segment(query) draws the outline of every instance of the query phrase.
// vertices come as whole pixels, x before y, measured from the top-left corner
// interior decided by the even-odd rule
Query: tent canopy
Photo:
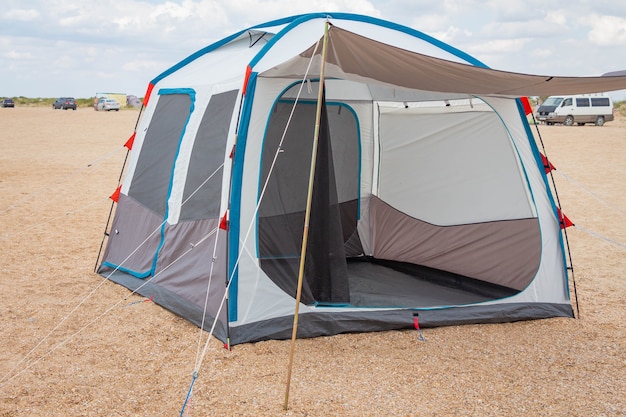
[[[326,76],[376,84],[380,83],[409,89],[471,95],[484,95],[518,97],[523,96],[541,96],[561,94],[579,94],[612,91],[626,88],[626,75],[620,72],[596,77],[565,77],[541,75],[532,75],[503,71],[440,59],[406,50],[332,26],[329,33],[327,64]],[[266,77],[301,77],[303,67],[314,53],[318,55],[322,53],[317,45],[313,45],[298,56],[263,73]]]

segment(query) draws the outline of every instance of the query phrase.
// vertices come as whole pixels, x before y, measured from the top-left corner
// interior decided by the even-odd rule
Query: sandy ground
[[[617,416],[626,413],[626,119],[597,127],[541,126],[541,133],[548,155],[557,168],[555,176],[564,213],[577,224],[568,230],[580,311],[579,319],[554,319],[491,325],[472,325],[424,329],[425,342],[419,342],[415,330],[343,335],[297,341],[288,411],[283,411],[289,348],[288,340],[239,345],[227,352],[217,340],[211,340],[185,415],[256,416],[514,416]],[[125,153],[122,146],[134,129],[138,111],[104,113],[82,108],[75,112],[44,108],[0,109],[0,416],[179,416],[192,380],[201,334],[196,327],[143,299],[93,273],[111,203],[108,197],[115,189]]]

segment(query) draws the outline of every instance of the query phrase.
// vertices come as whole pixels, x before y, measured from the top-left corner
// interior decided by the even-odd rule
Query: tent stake
[[[315,174],[321,115],[324,90],[324,77],[327,43],[330,22],[326,20],[325,25],[322,50],[319,84],[314,135],[313,142],[307,198],[300,260],[293,325],[286,384],[286,388],[283,408],[286,412],[288,408],[289,394],[293,363],[295,344],[297,332],[299,308],[301,297],[306,253],[312,201],[312,193]]]

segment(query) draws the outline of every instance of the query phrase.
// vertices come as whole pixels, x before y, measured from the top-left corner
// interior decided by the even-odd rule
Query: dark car
[[[3,99],[0,106],[4,108],[14,108],[15,104],[13,99],[5,98],[7,99]]]
[[[53,103],[53,109],[61,109],[65,110],[70,109],[76,110],[77,107],[75,99],[71,97],[62,97],[58,99]]]

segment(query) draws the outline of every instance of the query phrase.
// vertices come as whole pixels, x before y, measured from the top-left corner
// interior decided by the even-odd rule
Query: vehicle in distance
[[[537,110],[537,118],[540,122],[544,122],[548,125],[559,123],[569,126],[574,124],[583,125],[587,123],[593,123],[598,126],[602,126],[606,122],[614,120],[614,108],[613,103],[610,97],[601,95],[575,95],[571,96],[551,96],[546,99]]]
[[[15,106],[14,101],[15,100],[8,98],[6,98],[2,100],[0,104],[0,107],[7,108],[12,108]]]
[[[76,110],[77,107],[75,99],[71,97],[60,97],[60,98],[56,100],[53,104],[53,109],[61,109],[65,110],[69,109]]]
[[[111,110],[119,111],[120,107],[120,106],[119,102],[113,99],[102,99],[98,101],[97,108],[95,109],[102,111],[113,111]]]

